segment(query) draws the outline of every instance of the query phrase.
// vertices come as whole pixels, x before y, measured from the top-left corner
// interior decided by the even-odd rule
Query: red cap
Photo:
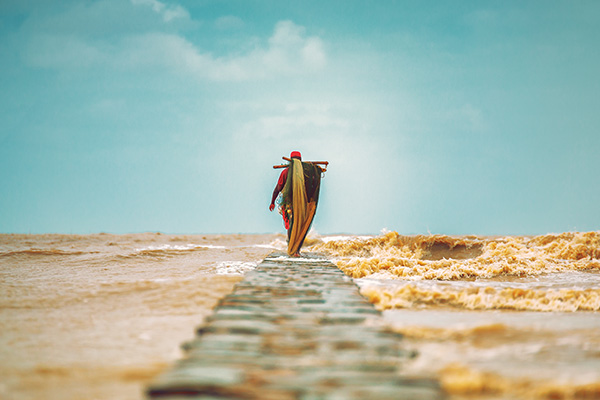
[[[292,151],[290,155],[290,158],[297,158],[301,160],[301,153],[298,151]]]

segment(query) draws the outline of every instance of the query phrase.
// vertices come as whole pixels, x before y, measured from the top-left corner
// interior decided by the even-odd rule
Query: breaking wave
[[[337,265],[349,275],[355,278],[361,278],[384,270],[400,278],[412,280],[432,279],[443,280],[459,280],[481,278],[489,278],[508,275],[525,276],[547,273],[569,271],[600,270],[600,232],[576,233],[537,236],[532,238],[520,237],[484,238],[472,236],[464,237],[453,237],[441,235],[432,235],[402,236],[395,232],[390,232],[384,235],[369,239],[359,239],[336,241],[330,241],[315,245],[313,249],[326,252],[336,259]]]
[[[544,381],[540,382],[525,378],[511,378],[490,372],[475,370],[459,363],[454,363],[447,366],[440,371],[440,382],[447,394],[477,398],[484,396],[493,396],[495,398],[560,399],[596,399],[600,397],[600,383],[596,382],[577,384]]]
[[[395,288],[384,288],[377,286],[366,286],[360,292],[366,297],[379,309],[404,308],[411,308],[419,306],[448,306],[476,310],[494,309],[544,311],[600,311],[600,289],[579,290],[575,289],[562,289],[554,290],[514,288],[474,287],[464,288],[444,287],[428,288],[409,283]]]
[[[447,306],[471,309],[499,309],[545,311],[600,311],[600,232],[550,234],[532,237],[495,237],[428,235],[402,236],[395,232],[389,232],[377,237],[360,237],[323,241],[314,245],[311,250],[324,252],[331,256],[341,270],[353,278],[364,278],[388,284],[370,284],[358,281],[362,287],[361,292],[380,309],[432,306]],[[442,282],[456,282],[456,284],[442,284]],[[540,284],[540,279],[551,283]]]

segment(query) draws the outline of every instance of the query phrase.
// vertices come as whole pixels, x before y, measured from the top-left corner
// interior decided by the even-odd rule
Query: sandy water
[[[84,236],[58,235],[0,235],[0,399],[142,399],[143,385],[181,356],[180,344],[194,337],[194,330],[211,311],[218,299],[230,292],[245,272],[273,250],[269,243],[277,243],[278,235],[181,236],[152,234],[118,235],[101,234]]]
[[[419,351],[419,356],[403,368],[402,374],[439,377],[452,398],[600,398],[600,232],[501,238],[429,236],[403,236],[390,232],[374,237],[310,237],[307,250],[324,252],[360,285],[362,293],[384,312],[385,321],[405,335],[405,345]],[[194,328],[202,323],[220,297],[230,292],[237,281],[273,250],[285,247],[284,235],[170,235],[149,233],[126,235],[0,235],[0,399],[141,399],[144,385],[182,355],[178,345],[194,337]]]
[[[434,376],[440,379],[444,388],[454,398],[527,399],[575,399],[600,398],[600,232],[550,234],[532,237],[450,237],[441,235],[403,236],[392,231],[376,237],[342,238],[315,245],[315,249],[328,252],[342,270],[356,278],[362,293],[383,311],[386,321],[405,336],[405,342],[419,352],[419,357],[404,367],[404,374]]]

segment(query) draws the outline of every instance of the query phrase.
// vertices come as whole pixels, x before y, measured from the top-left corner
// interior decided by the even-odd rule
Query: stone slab
[[[428,400],[445,398],[438,383],[429,379],[404,379],[399,372],[401,365],[416,354],[402,348],[402,336],[385,328],[379,312],[361,295],[355,283],[327,259],[317,254],[307,254],[302,259],[288,258],[284,253],[272,253],[238,283],[233,292],[222,299],[204,325],[198,328],[196,339],[181,345],[188,355],[158,378],[147,388],[147,399],[181,400],[204,399],[264,399],[268,400],[305,399],[405,399]]]

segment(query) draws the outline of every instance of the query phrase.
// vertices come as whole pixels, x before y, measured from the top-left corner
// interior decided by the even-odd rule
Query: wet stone
[[[193,363],[180,363],[178,367],[168,372],[156,381],[151,390],[151,395],[158,392],[173,391],[173,392],[196,391],[207,385],[216,386],[223,386],[237,384],[241,383],[244,378],[244,371],[240,368],[220,367],[201,365],[196,365]]]
[[[399,371],[403,363],[416,355],[402,346],[402,336],[386,329],[381,322],[381,314],[361,295],[355,283],[328,260],[317,254],[308,254],[302,259],[287,258],[284,253],[273,253],[235,285],[234,291],[220,301],[214,311],[197,330],[196,338],[181,345],[187,355],[154,381],[146,390],[148,399],[278,399],[396,399],[405,398],[424,400],[445,398],[438,383],[429,379],[404,378]]]

